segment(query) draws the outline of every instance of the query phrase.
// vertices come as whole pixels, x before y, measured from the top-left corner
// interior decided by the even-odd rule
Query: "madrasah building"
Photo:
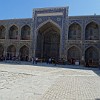
[[[4,58],[12,60],[13,58],[17,58],[21,60],[22,61],[28,61],[33,57],[35,57],[47,59],[50,57],[52,57],[56,59],[62,58],[67,61],[73,64],[73,60],[78,61],[82,64],[84,63],[82,62],[87,62],[92,65],[97,67],[100,63],[100,17],[99,15],[85,16],[68,16],[68,7],[54,7],[52,8],[43,8],[33,9],[32,16],[32,18],[14,19],[4,20],[0,20],[0,59],[1,61],[3,57]]]

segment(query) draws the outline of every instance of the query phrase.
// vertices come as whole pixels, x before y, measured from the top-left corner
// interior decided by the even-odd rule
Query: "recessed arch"
[[[91,22],[87,24],[85,30],[85,39],[88,40],[99,40],[99,27],[97,23],[95,22]]]
[[[10,45],[9,47],[8,45],[7,52],[7,59],[8,59],[12,60],[15,56],[16,58],[16,47],[14,45]]]
[[[42,23],[37,27],[36,31],[37,33],[39,29],[47,23],[49,23],[49,22],[56,26],[61,32],[61,27],[55,22],[52,20],[50,19]]]
[[[2,24],[0,27],[0,39],[5,39],[6,29]]]
[[[14,25],[12,25],[9,30],[9,39],[17,39],[18,37],[18,27]]]
[[[4,60],[3,59],[4,48],[2,44],[0,44],[0,60]]]
[[[77,46],[73,46],[69,48],[67,52],[67,58],[70,63],[74,64],[76,60],[80,61],[81,59],[81,51],[80,50]]]
[[[19,51],[20,59],[22,61],[28,61],[29,57],[29,48],[25,45],[21,47]]]
[[[44,24],[42,25],[44,26],[39,27],[37,30],[37,36],[36,51],[36,57],[41,58],[49,59],[47,58],[52,57],[58,59],[59,57],[59,53],[60,39],[60,30],[57,25],[51,22],[53,21],[48,21]]]
[[[24,25],[21,29],[21,39],[24,40],[29,40],[30,38],[31,29],[29,25]]]
[[[77,23],[75,22],[73,23],[69,26],[68,37],[69,40],[81,40],[81,30],[82,32],[81,26]]]
[[[91,66],[98,65],[99,63],[99,52],[97,48],[93,46],[88,47],[85,51],[85,62],[89,64]]]
[[[94,48],[98,51],[99,51],[99,47],[98,49],[95,45],[90,45],[86,47],[85,50],[85,51],[89,48],[93,47]]]

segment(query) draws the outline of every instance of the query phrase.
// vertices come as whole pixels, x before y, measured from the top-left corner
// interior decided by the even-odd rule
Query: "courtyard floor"
[[[0,100],[100,100],[100,69],[96,68],[88,68],[80,66],[66,65],[55,65],[57,66],[52,65],[48,65],[44,63],[42,64],[40,63],[36,65],[33,65],[25,63],[16,64],[4,63],[0,63]]]

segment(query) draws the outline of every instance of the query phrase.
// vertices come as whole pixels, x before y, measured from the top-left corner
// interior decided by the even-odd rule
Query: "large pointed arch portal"
[[[60,40],[60,30],[56,25],[51,22],[47,22],[47,23],[41,26],[38,30],[37,38],[36,53],[36,57],[41,58],[48,59],[50,57],[57,59],[59,58],[59,54]]]

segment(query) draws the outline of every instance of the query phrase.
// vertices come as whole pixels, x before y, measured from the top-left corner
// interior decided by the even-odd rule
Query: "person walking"
[[[36,56],[35,63],[36,65],[38,61],[38,58]]]
[[[51,60],[53,59],[49,58],[49,64],[51,64]]]
[[[35,60],[33,56],[32,58],[32,62],[34,65],[34,60]]]

